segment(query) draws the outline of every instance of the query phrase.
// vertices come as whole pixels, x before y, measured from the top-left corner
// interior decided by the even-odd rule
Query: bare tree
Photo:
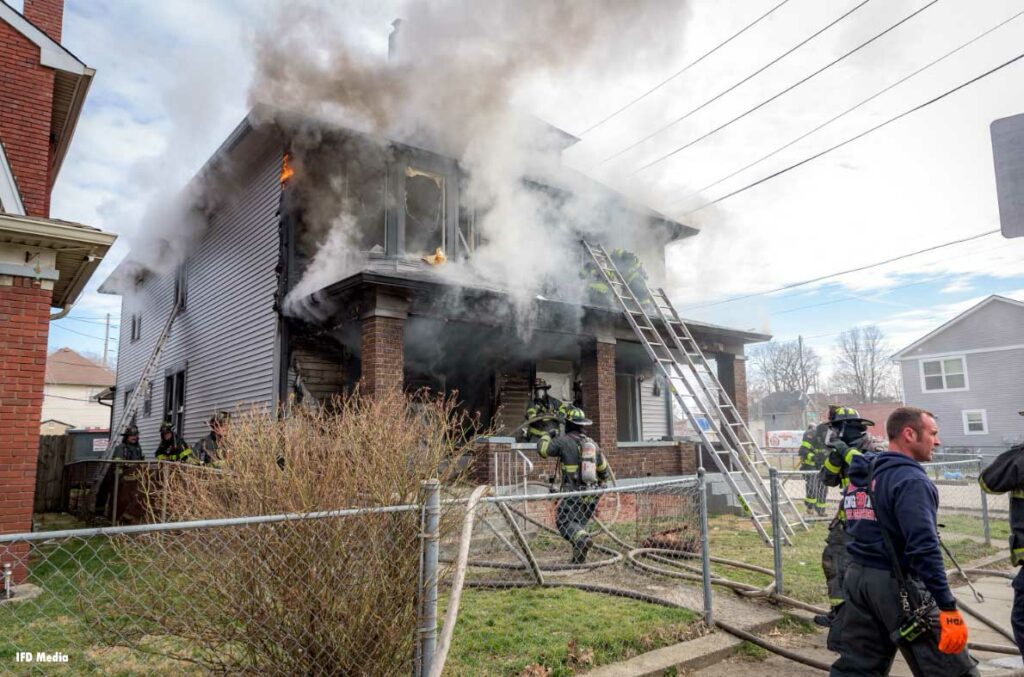
[[[751,367],[751,381],[754,389],[767,393],[774,392],[793,391],[805,393],[815,388],[819,375],[821,359],[813,349],[796,341],[779,342],[772,341],[753,347],[749,352],[749,363]]]
[[[875,325],[849,329],[840,335],[836,347],[835,370],[832,378],[834,387],[838,390],[855,395],[859,401],[869,403],[883,401],[891,398],[896,390],[896,375],[895,370],[888,357],[891,351],[885,340],[883,332]]]

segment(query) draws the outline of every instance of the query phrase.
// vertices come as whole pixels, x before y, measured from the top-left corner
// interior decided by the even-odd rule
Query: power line
[[[686,113],[616,153],[604,159],[598,164],[602,165],[622,155],[706,107],[758,75],[811,41],[843,20],[868,3],[871,0],[861,0],[863,1],[811,35],[776,57],[752,73]]]
[[[878,91],[849,108],[841,112],[803,134],[758,159],[719,179],[698,189],[683,197],[674,204],[681,204],[691,197],[700,194],[741,173],[763,162],[845,116],[851,113],[896,87],[938,64],[1023,15],[1024,11],[1021,11],[936,59]]]
[[[106,339],[100,336],[96,336],[77,331],[59,324],[53,323],[52,326],[57,329],[60,329],[83,337],[90,338],[101,341],[108,340],[111,342],[116,343],[119,339],[112,338]]]
[[[980,233],[967,237],[914,251],[874,263],[806,280],[785,285],[774,289],[758,292],[754,292],[710,303],[684,306],[682,310],[690,310],[711,307],[746,299],[770,294],[802,286],[852,273],[859,272],[884,265],[932,251],[977,239],[1001,232],[997,229]]]
[[[709,51],[705,53],[653,87],[615,111],[578,133],[577,136],[582,137],[639,102],[665,85],[701,62],[759,23],[787,3],[790,0],[783,0],[764,13],[722,42],[718,44]]]
[[[923,109],[975,83],[1024,58],[1024,52],[1015,57],[931,99],[911,108],[860,133],[804,159],[766,176],[743,187],[719,197],[683,214],[685,217],[739,194],[819,158],[905,117],[913,113]]]
[[[937,3],[940,0],[932,0],[879,33],[872,37],[810,74],[746,111],[708,132],[643,165],[629,174],[631,176],[648,169],[679,153],[722,130],[779,98],[881,38]]]

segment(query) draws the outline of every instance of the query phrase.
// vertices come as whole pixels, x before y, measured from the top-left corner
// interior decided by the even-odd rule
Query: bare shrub
[[[278,674],[408,675],[413,661],[422,513],[407,511],[179,531],[121,538],[115,546],[127,565],[121,578],[117,608],[103,615],[104,633],[112,643],[193,662],[208,670]],[[417,502],[424,478],[453,481],[457,459],[469,450],[463,431],[474,427],[451,398],[408,397],[394,393],[371,398],[354,397],[337,401],[331,411],[298,409],[281,419],[258,409],[234,416],[223,438],[224,466],[222,472],[198,472],[183,468],[171,473],[152,497],[152,505],[166,506],[168,521],[403,505]],[[442,516],[443,532],[455,522]]]

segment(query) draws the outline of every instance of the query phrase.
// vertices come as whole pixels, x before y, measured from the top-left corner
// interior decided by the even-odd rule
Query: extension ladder
[[[107,449],[98,460],[107,461],[111,459],[117,444],[127,426],[131,423],[137,412],[140,400],[144,397],[152,380],[152,376],[159,363],[173,324],[180,308],[180,299],[176,299],[159,336],[155,348],[145,364],[136,386],[128,398],[118,420],[117,425],[111,428]],[[90,502],[94,501],[98,491],[108,472],[111,464],[107,463],[100,463],[90,481],[92,498]]]
[[[641,277],[647,298],[641,303],[601,244],[594,246],[584,240],[583,245],[606,281],[621,310],[658,371],[664,378],[727,484],[749,512],[756,529],[763,540],[769,542],[772,513],[768,475],[770,466],[735,406],[712,370],[689,329],[679,316],[663,289],[652,290]],[[784,498],[780,518],[782,535],[789,544],[794,522],[806,529],[807,524],[789,495],[782,491]],[[645,307],[646,302],[655,311],[654,318]]]

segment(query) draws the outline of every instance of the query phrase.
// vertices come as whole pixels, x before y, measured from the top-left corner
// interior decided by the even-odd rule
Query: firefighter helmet
[[[124,430],[123,435],[124,438],[135,436],[139,436],[139,431],[136,425],[132,424],[128,424]]]
[[[552,386],[543,379],[537,378],[534,383],[534,390],[549,390]]]
[[[571,407],[566,410],[565,419],[566,423],[570,423],[580,426],[587,426],[592,425],[593,422],[587,418],[583,410],[578,407]]]
[[[861,417],[858,411],[851,407],[837,406],[834,414],[829,423],[834,427],[838,427],[843,424],[855,423],[859,423],[865,426],[873,426],[875,422]]]
[[[160,425],[159,431],[161,435],[168,432],[173,432],[173,426],[171,421],[165,420]]]

